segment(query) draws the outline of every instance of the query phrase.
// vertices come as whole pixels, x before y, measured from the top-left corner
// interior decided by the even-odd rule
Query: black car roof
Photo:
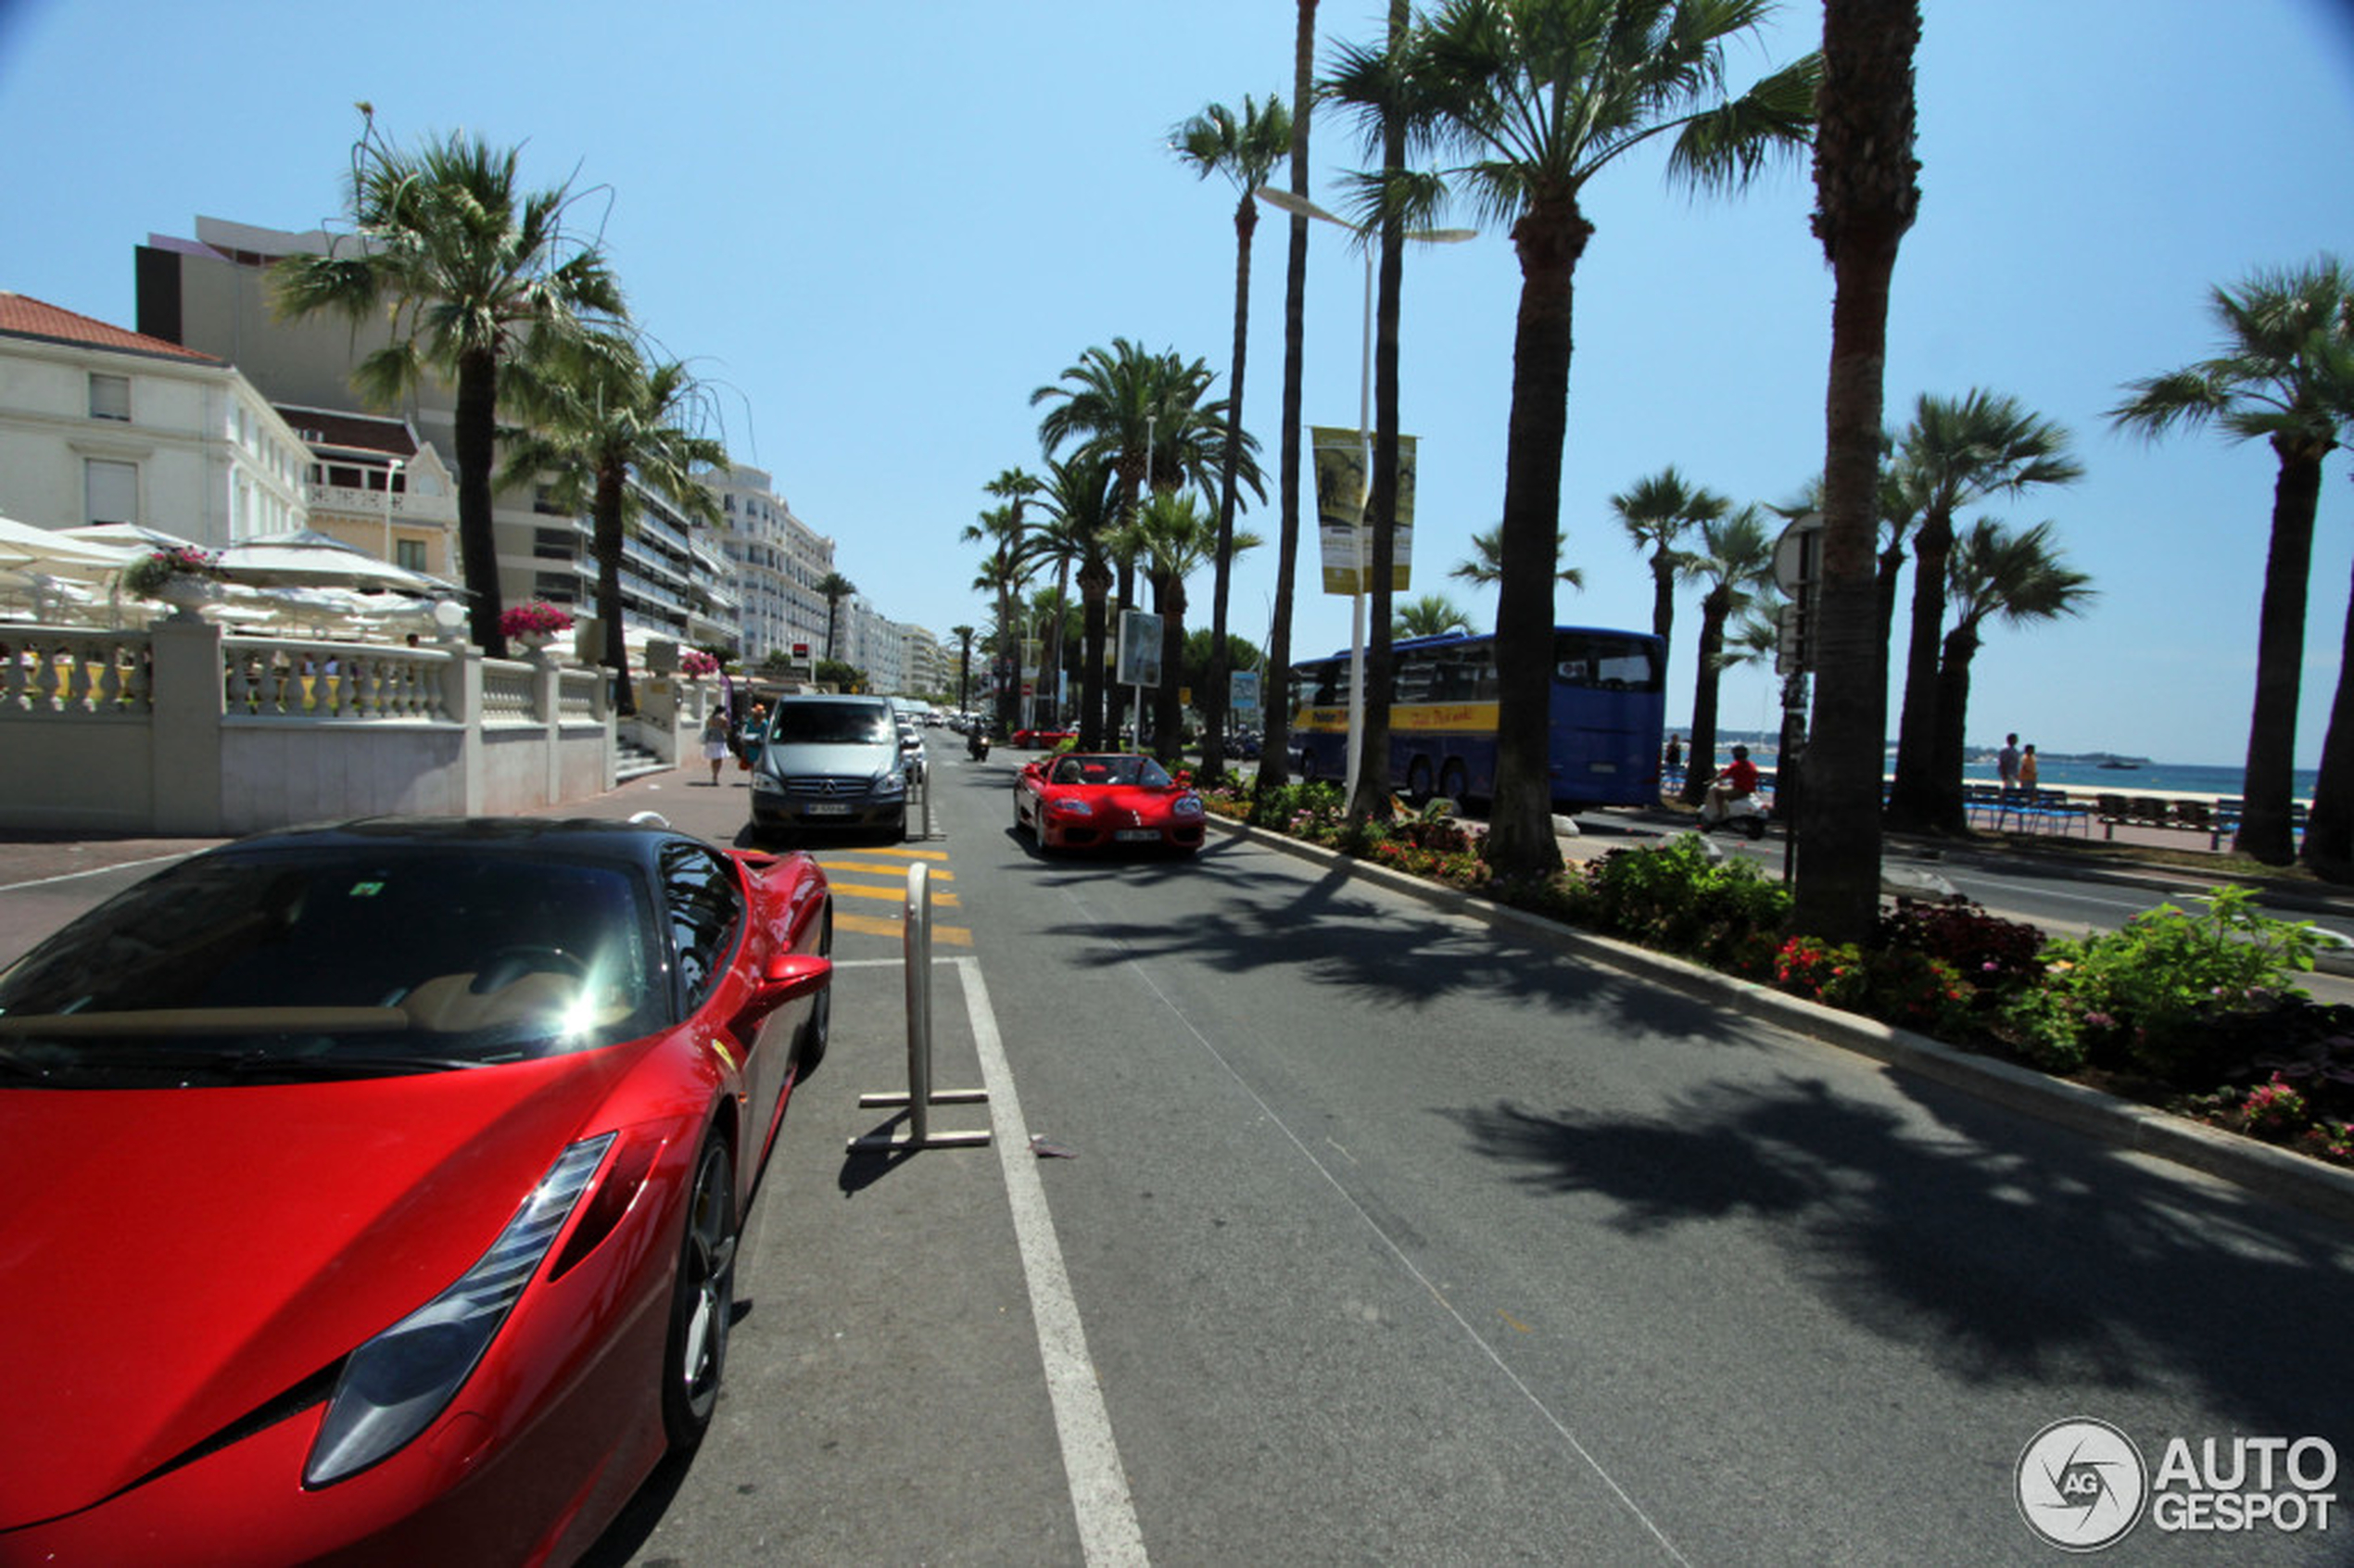
[[[666,827],[605,819],[503,816],[386,816],[269,830],[234,841],[209,853],[220,855],[266,854],[280,850],[346,850],[360,854],[389,848],[457,851],[472,854],[508,854],[627,861],[651,866],[660,843],[686,837]]]

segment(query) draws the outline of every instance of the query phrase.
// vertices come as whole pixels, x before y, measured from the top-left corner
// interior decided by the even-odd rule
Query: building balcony
[[[306,506],[313,516],[325,513],[362,520],[383,520],[386,511],[386,491],[358,487],[307,483],[304,487]],[[453,526],[457,520],[456,499],[453,495],[431,495],[395,491],[390,495],[390,514],[395,523],[442,527]]]

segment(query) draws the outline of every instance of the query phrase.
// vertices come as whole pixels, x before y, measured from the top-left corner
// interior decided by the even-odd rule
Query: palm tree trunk
[[[1879,634],[1875,563],[1889,297],[1899,245],[1917,209],[1913,59],[1921,31],[1918,0],[1825,0],[1825,78],[1819,99],[1816,165],[1818,198],[1815,227],[1834,272],[1835,287],[1827,396],[1820,616],[1816,646],[1816,732],[1803,759],[1793,917],[1795,929],[1837,942],[1867,940],[1877,920],[1879,881],[1881,766],[1885,730],[1886,638]]]
[[[1257,777],[1259,791],[1287,783],[1290,723],[1290,653],[1294,590],[1300,540],[1301,430],[1305,301],[1309,220],[1296,213],[1289,220],[1285,315],[1285,376],[1282,401],[1281,492],[1276,586],[1262,680],[1263,743]],[[1313,91],[1316,0],[1297,0],[1290,191],[1305,200],[1310,183],[1309,152]]]
[[[1513,384],[1508,427],[1506,490],[1500,528],[1497,650],[1500,706],[1496,796],[1491,806],[1487,857],[1500,875],[1547,878],[1559,870],[1562,861],[1550,821],[1550,727],[1554,584],[1562,454],[1566,430],[1567,381],[1573,348],[1574,273],[1591,228],[1570,198],[1530,209],[1513,230],[1524,280],[1515,329]]]
[[[1673,626],[1675,577],[1672,565],[1667,558],[1667,547],[1663,544],[1654,553],[1651,564],[1654,584],[1654,599],[1652,612],[1652,633],[1666,644]]]
[[[2326,730],[2302,854],[2304,863],[2319,876],[2333,882],[2354,881],[2354,595],[2350,595],[2337,684]]]
[[[2320,492],[2322,458],[2275,444],[2280,455],[2270,544],[2260,606],[2256,686],[2243,786],[2244,810],[2234,847],[2267,865],[2286,866],[2296,858],[2292,805],[2294,795],[2294,749],[2313,529]]]
[[[599,469],[593,509],[593,548],[597,565],[596,605],[601,629],[603,664],[613,672],[614,711],[626,716],[636,712],[623,624],[620,570],[625,531],[626,472],[609,463]]]
[[[1713,601],[1703,603],[1697,648],[1690,759],[1681,799],[1695,806],[1705,797],[1708,782],[1715,770],[1724,627],[1730,610]]]
[[[1940,795],[1951,795],[1951,820],[1941,819],[1941,826],[1958,834],[1968,829],[1962,780],[1966,761],[1967,712],[1970,688],[1972,661],[1981,643],[1975,624],[1956,626],[1945,636],[1939,673],[1937,729],[1930,764],[1941,785],[1950,778],[1950,788],[1941,789]]]
[[[1388,821],[1392,818],[1390,710],[1394,689],[1392,627],[1399,466],[1398,436],[1398,341],[1404,233],[1403,218],[1393,211],[1381,223],[1374,353],[1375,436],[1366,512],[1361,525],[1372,530],[1371,583],[1358,586],[1371,590],[1370,634],[1366,650],[1364,716],[1356,793],[1348,812],[1353,820]],[[1405,128],[1403,113],[1394,107],[1383,115],[1383,167],[1385,178],[1395,179],[1404,167]],[[1411,15],[1409,0],[1390,0],[1387,45],[1394,56],[1402,49]]]
[[[1938,664],[1946,603],[1947,575],[1954,540],[1951,514],[1933,511],[1925,517],[1914,547],[1915,571],[1905,688],[1900,713],[1896,763],[1887,807],[1888,826],[1895,829],[1935,830],[1941,827],[1933,755],[1938,730]]]
[[[1113,584],[1110,571],[1104,563],[1091,562],[1082,566],[1079,576],[1083,606],[1082,691],[1079,744],[1083,751],[1099,751],[1104,743],[1105,657],[1107,625],[1107,599]]]
[[[498,623],[502,610],[493,515],[492,473],[495,460],[497,360],[488,351],[467,353],[459,362],[453,444],[457,464],[459,527],[473,641],[489,657],[506,657],[506,641]]]
[[[1227,416],[1231,432],[1223,460],[1213,583],[1212,641],[1202,709],[1204,715],[1203,774],[1211,780],[1223,775],[1223,745],[1227,721],[1229,676],[1227,644],[1234,527],[1243,428],[1243,404],[1248,323],[1248,285],[1253,236],[1259,218],[1254,194],[1245,190],[1236,210],[1237,248],[1231,400]]]
[[[1182,761],[1183,719],[1180,686],[1184,638],[1183,620],[1186,596],[1182,579],[1172,575],[1156,581],[1156,608],[1161,618],[1161,684],[1156,690],[1153,705],[1155,732],[1153,754],[1172,771]]]

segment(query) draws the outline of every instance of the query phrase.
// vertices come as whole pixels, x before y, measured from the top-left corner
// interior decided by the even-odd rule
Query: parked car
[[[1014,748],[1030,750],[1051,749],[1076,739],[1078,733],[1072,729],[1040,727],[1019,728],[1014,731],[1008,743]]]
[[[180,862],[77,919],[0,974],[0,1177],[10,1195],[0,1333],[0,1561],[110,1565],[572,1562],[601,1535],[665,1453],[702,1440],[725,1370],[739,1233],[793,1091],[827,1045],[831,912],[825,875],[806,857],[728,853],[661,827],[529,818],[375,820],[259,835]]]
[[[1034,833],[1041,850],[1160,848],[1189,854],[1201,849],[1206,833],[1206,809],[1200,797],[1182,778],[1173,778],[1154,758],[1133,753],[1069,753],[1025,765],[1014,785],[1015,828]]]
[[[878,696],[815,695],[779,698],[770,717],[767,741],[752,774],[752,819],[754,829],[826,828],[905,830],[907,776],[899,727],[890,702]]]

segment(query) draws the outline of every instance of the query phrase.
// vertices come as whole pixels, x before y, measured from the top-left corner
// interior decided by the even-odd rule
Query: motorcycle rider
[[[1733,800],[1753,794],[1761,781],[1758,770],[1749,760],[1749,752],[1745,745],[1736,744],[1731,749],[1731,761],[1709,784],[1700,809],[1701,821],[1712,826],[1724,820]]]

